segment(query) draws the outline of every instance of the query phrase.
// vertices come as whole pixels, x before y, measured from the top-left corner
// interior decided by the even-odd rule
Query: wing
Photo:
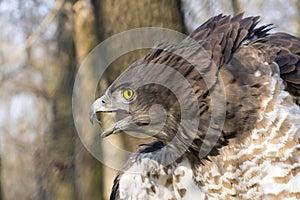
[[[260,50],[266,52],[266,56],[269,56],[271,60],[275,62],[279,65],[280,69],[281,78],[285,81],[287,85],[287,89],[291,94],[295,96],[295,100],[298,105],[300,105],[300,38],[290,35],[286,33],[279,32],[266,36],[268,37],[257,39],[259,40],[254,41],[251,45]]]
[[[191,33],[190,37],[200,43],[207,51],[211,53],[215,63],[220,67],[225,63],[229,62],[235,52],[240,46],[249,45],[265,52],[266,59],[274,61],[279,65],[281,77],[286,83],[287,89],[295,98],[295,102],[300,106],[300,38],[281,32],[271,34],[267,32],[274,27],[270,24],[257,27],[259,21],[259,17],[252,17],[242,18],[244,13],[242,13],[234,17],[219,15],[210,19]],[[223,40],[218,41],[219,38],[223,38]]]
[[[259,16],[243,18],[243,12],[235,17],[227,16],[221,14],[217,16],[210,19],[191,33],[190,37],[192,38],[202,45],[204,49],[211,53],[215,64],[220,67],[225,63],[229,61],[234,53],[242,44],[246,44],[258,38],[262,38],[268,36],[268,31],[272,28],[271,24],[260,26],[256,26],[259,22]]]

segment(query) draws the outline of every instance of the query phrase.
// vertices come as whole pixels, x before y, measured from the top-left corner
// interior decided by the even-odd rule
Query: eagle
[[[115,179],[110,198],[112,200],[128,199],[133,200],[162,200],[251,199],[300,199],[300,50],[300,38],[281,32],[272,33],[273,25],[259,25],[259,17],[255,16],[245,17],[241,14],[234,16],[220,14],[209,19],[181,41],[175,44],[165,43],[154,46],[146,55],[129,66],[107,89],[104,95],[94,101],[90,109],[90,120],[94,119],[98,112],[109,112],[124,113],[125,117],[116,122],[101,134],[103,138],[113,134],[131,132],[137,135],[145,134],[154,139],[150,142],[139,145],[137,154],[133,154]]]

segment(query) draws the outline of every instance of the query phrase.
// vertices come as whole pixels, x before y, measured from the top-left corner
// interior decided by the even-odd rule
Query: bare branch
[[[0,65],[8,64],[12,63],[16,60],[23,54],[24,50],[25,49],[29,48],[37,39],[45,30],[48,26],[55,18],[58,12],[62,7],[64,4],[65,0],[56,0],[56,2],[52,9],[49,13],[42,21],[38,27],[35,32],[34,32],[30,35],[27,38],[24,42],[23,44],[19,45],[19,47],[17,47],[15,52],[2,63],[0,63]]]

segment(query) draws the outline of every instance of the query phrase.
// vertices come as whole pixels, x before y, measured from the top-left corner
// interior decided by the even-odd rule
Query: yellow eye
[[[124,89],[123,92],[123,97],[127,100],[129,100],[133,98],[134,93],[132,89]]]

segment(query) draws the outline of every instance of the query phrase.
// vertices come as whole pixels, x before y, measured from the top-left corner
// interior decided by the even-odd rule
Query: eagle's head
[[[167,50],[153,49],[145,57],[134,63],[113,82],[108,88],[103,96],[97,99],[92,105],[90,109],[90,118],[92,122],[97,112],[108,112],[125,113],[125,117],[115,123],[108,129],[102,133],[102,138],[116,133],[129,131],[135,134],[144,134],[152,136],[165,144],[173,140],[178,132],[182,132],[192,125],[191,121],[195,121],[199,110],[196,97],[192,87],[180,71],[176,70],[174,65],[186,65],[186,70],[191,66],[177,55]],[[189,120],[188,125],[184,126],[184,120]],[[197,132],[198,127],[196,125],[194,132]],[[169,60],[165,61],[159,60],[168,58]],[[187,112],[189,114],[181,115]]]
[[[177,112],[170,113],[170,111],[176,109],[176,99],[170,90],[164,87],[155,83],[151,82],[142,85],[143,74],[140,78],[138,73],[134,69],[130,68],[117,79],[106,91],[104,95],[95,101],[91,107],[90,114],[91,120],[96,112],[113,112],[127,114],[127,116],[113,124],[109,129],[103,132],[102,137],[121,132],[132,131],[138,133],[144,133],[148,135],[160,137],[158,132],[162,129],[166,118],[171,114],[175,121],[178,117]],[[133,77],[131,72],[134,72],[137,77]]]

